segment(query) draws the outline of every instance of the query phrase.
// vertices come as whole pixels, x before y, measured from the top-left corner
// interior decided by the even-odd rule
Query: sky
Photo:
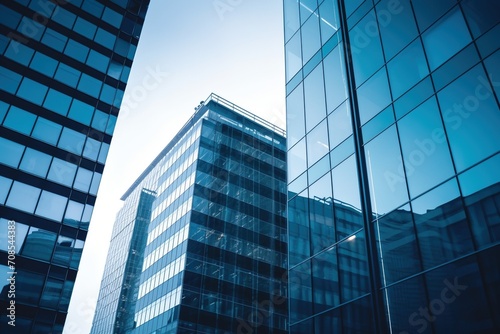
[[[160,152],[194,112],[194,108],[213,92],[249,111],[285,129],[285,89],[282,0],[151,0],[122,104],[103,175],[72,297],[63,334],[86,334],[90,332],[115,217],[122,205],[120,198],[141,173]]]

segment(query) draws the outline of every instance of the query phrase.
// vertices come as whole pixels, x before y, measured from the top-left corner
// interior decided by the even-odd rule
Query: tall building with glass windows
[[[286,184],[286,146],[284,131],[213,93],[209,98],[198,106],[196,112],[122,197],[125,202],[116,220],[91,333],[287,333],[287,287],[286,265],[287,261]]]
[[[289,283],[290,333],[495,333],[500,331],[500,180],[500,112],[499,108],[500,64],[500,2],[484,0],[381,0],[284,0],[284,25],[286,69],[289,247]]]
[[[0,2],[0,257],[0,277],[2,281],[0,333],[61,333],[66,318],[67,310],[99,185],[119,109],[149,2],[148,0],[56,0],[18,0]],[[9,284],[5,285],[12,269],[7,267],[8,251],[15,249],[15,297],[9,297]],[[6,307],[11,301],[15,301],[16,311],[15,328],[7,324]],[[15,236],[6,232],[15,220]]]

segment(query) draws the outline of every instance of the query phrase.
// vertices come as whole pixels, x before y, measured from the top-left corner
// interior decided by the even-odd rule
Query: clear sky
[[[122,204],[120,197],[170,140],[194,112],[194,108],[212,92],[284,128],[285,124],[285,90],[282,5],[282,0],[151,0],[120,113],[106,164],[67,317],[64,334],[85,334],[90,332],[91,326],[115,216]]]

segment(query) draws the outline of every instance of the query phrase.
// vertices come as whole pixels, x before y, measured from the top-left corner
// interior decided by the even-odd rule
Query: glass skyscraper
[[[119,109],[149,2],[148,0],[55,0],[19,0],[0,2],[0,256],[0,276],[2,281],[0,333],[61,333],[66,318],[67,310],[99,185]],[[5,315],[13,313],[6,308],[15,302],[15,321]],[[15,275],[14,284],[6,279]]]
[[[500,332],[500,128],[499,92],[500,80],[500,2],[484,0],[344,0],[284,0],[284,25],[286,68],[289,248],[289,278],[290,333],[495,333]]]
[[[198,106],[196,112],[122,197],[125,204],[117,215],[91,333],[287,333],[287,283],[286,266],[287,262],[286,185],[286,146],[284,131],[214,94]]]

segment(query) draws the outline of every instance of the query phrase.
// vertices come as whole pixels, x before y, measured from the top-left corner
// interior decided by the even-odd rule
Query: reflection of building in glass
[[[496,259],[500,254],[499,210],[500,120],[498,81],[500,62],[500,18],[494,13],[500,10],[499,4],[487,1],[401,1],[284,0],[284,21],[286,66],[290,305],[290,333],[407,333],[500,332],[500,267]]]
[[[8,220],[16,221],[16,299],[16,328],[6,326],[5,319],[7,296],[2,296],[0,303],[0,333],[35,333],[61,333],[66,317],[70,298],[113,131],[148,4],[148,0],[113,1],[79,0],[64,1],[28,0],[24,1],[1,1],[0,8],[0,237],[1,272],[7,274]]]
[[[125,202],[115,224],[106,267],[102,282],[92,333],[192,333],[221,332],[286,333],[287,307],[286,297],[287,229],[285,216],[286,194],[285,140],[283,131],[212,93],[206,101],[199,105],[196,112],[180,131],[130,188],[122,198]],[[144,188],[154,190],[155,197],[141,202],[140,196]],[[142,220],[136,219],[143,208]]]

